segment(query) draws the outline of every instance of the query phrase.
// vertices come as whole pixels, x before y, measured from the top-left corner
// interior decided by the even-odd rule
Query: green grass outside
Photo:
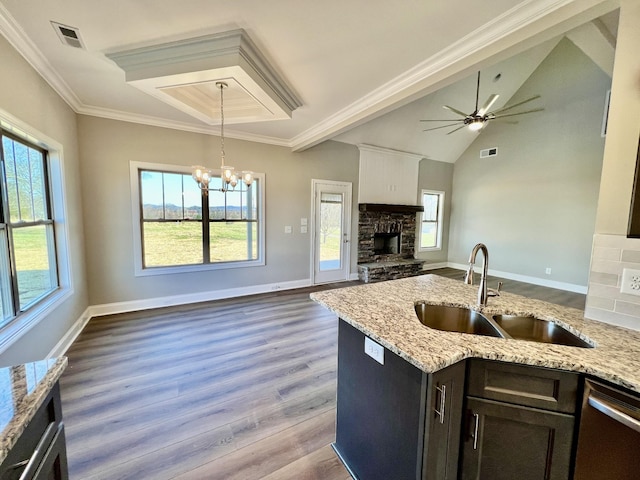
[[[149,222],[144,224],[144,238],[145,266],[150,267],[201,264],[203,260],[202,249],[202,225],[198,222]],[[212,223],[210,231],[212,248],[210,253],[211,261],[238,261],[247,260],[247,226],[243,223]],[[252,259],[257,258],[257,226],[254,222],[253,227],[254,231],[253,240]]]

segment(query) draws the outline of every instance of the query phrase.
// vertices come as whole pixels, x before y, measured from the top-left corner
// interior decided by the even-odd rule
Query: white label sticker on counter
[[[384,366],[384,347],[383,347],[367,337],[365,337],[364,347],[365,353]]]

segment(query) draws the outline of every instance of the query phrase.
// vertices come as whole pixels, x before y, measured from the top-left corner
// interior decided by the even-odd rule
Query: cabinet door
[[[466,419],[461,478],[462,480],[568,480],[570,472],[571,450],[574,427],[574,416],[471,397],[467,397]]]
[[[430,375],[427,399],[425,447],[425,452],[423,466],[423,480],[457,480],[462,413],[464,397],[465,375],[465,362],[463,361]]]
[[[338,351],[337,425],[335,449],[356,479],[365,480],[413,480],[420,478],[424,433],[424,406],[426,374],[388,350],[384,349],[384,365],[365,353],[365,334],[341,320],[339,326]]]

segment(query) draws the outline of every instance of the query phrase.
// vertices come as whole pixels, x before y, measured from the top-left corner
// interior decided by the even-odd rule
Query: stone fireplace
[[[421,272],[423,261],[414,259],[417,213],[423,210],[421,206],[409,205],[359,204],[358,243],[358,269],[360,281],[369,282],[386,280],[410,276]]]

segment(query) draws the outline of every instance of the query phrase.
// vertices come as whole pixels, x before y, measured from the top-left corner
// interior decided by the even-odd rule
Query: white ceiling
[[[367,0],[117,0],[0,0],[0,31],[78,113],[213,134],[217,129],[125,83],[125,73],[105,55],[123,50],[229,31],[242,27],[302,103],[289,119],[235,124],[225,130],[228,136],[302,149],[338,135],[471,74],[482,60],[499,58],[500,45],[515,51],[519,40],[531,41],[537,35],[549,40],[553,29],[561,25],[574,26],[614,8],[612,0],[458,0],[452,2]],[[62,44],[50,22],[52,21],[78,28],[87,50],[81,50]],[[518,87],[542,58],[543,46],[515,77],[502,80],[506,92]],[[409,116],[411,129],[425,113],[419,103],[398,111],[397,116]],[[466,111],[473,102],[466,84],[455,106]],[[442,155],[422,145],[410,144],[404,148],[434,158]],[[488,83],[481,91],[481,99],[488,95]],[[425,101],[441,104],[437,96]],[[406,130],[406,125],[398,125],[398,131]],[[381,128],[373,121],[371,129]],[[502,103],[511,96],[505,93]],[[485,78],[492,78],[490,69]]]

